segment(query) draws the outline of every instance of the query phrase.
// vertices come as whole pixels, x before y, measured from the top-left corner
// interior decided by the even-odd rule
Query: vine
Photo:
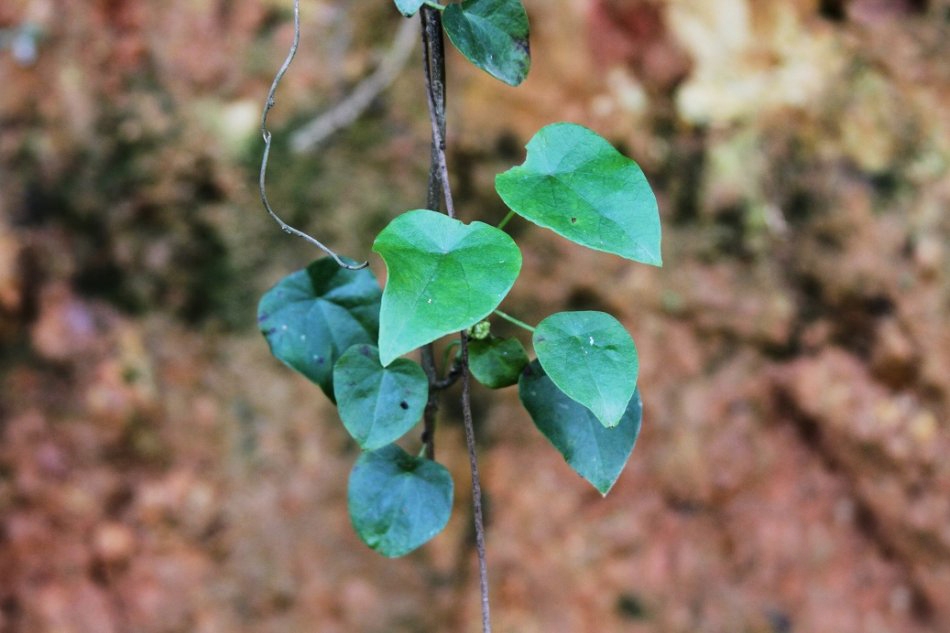
[[[633,338],[611,314],[592,311],[558,312],[533,326],[498,309],[522,270],[522,252],[504,229],[515,214],[585,247],[660,267],[661,228],[656,200],[639,166],[590,129],[571,123],[556,123],[543,127],[528,143],[525,162],[496,176],[495,189],[510,211],[497,227],[478,221],[466,223],[456,218],[445,151],[445,83],[443,34],[473,64],[506,84],[518,86],[530,69],[528,17],[520,0],[470,0],[444,5],[427,0],[394,0],[397,9],[407,18],[420,14],[424,54],[425,91],[432,131],[431,161],[425,208],[399,213],[376,237],[371,248],[385,263],[389,277],[382,290],[371,270],[339,256],[317,240],[283,223],[269,205],[264,186],[271,136],[265,125],[278,83],[292,61],[299,39],[299,9],[295,1],[295,41],[269,92],[260,124],[265,145],[260,175],[261,198],[267,211],[285,231],[305,238],[329,255],[284,278],[261,298],[257,320],[274,356],[318,385],[337,406],[343,425],[363,451],[348,478],[348,512],[357,535],[370,547],[387,557],[404,556],[436,536],[445,527],[452,509],[453,483],[448,471],[435,460],[438,394],[460,379],[464,428],[470,462],[484,632],[491,631],[487,566],[476,448],[470,403],[471,377],[491,390],[517,385],[521,402],[537,428],[562,455],[570,467],[606,496],[629,459],[640,430],[643,405],[637,383],[639,360]],[[530,332],[534,361],[518,338],[500,338],[490,332],[493,315]],[[411,455],[395,443],[417,426],[421,417],[424,427],[419,455]],[[441,364],[436,361],[434,342],[450,336]],[[404,355],[420,349],[421,365]]]

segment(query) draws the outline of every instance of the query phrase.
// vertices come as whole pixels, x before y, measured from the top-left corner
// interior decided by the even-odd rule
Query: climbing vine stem
[[[420,19],[422,23],[423,65],[429,115],[434,127],[431,143],[430,164],[425,208],[437,211],[442,208],[441,201],[443,194],[443,178],[439,163],[439,143],[436,141],[444,136],[445,126],[444,106],[445,90],[444,42],[442,32],[441,17],[439,13],[423,7],[420,13]],[[423,429],[422,439],[426,449],[426,457],[431,460],[435,460],[435,434],[439,401],[439,390],[435,388],[438,380],[433,343],[428,343],[421,348],[421,363],[429,382],[429,394],[423,417]]]
[[[468,335],[462,331],[461,338],[462,403],[464,428],[471,470],[474,518],[476,543],[476,551],[478,559],[483,633],[491,633],[491,628],[487,560],[482,509],[480,480],[478,468],[470,398],[470,375],[468,359]]]
[[[275,95],[280,82],[290,66],[296,54],[299,45],[300,35],[300,23],[299,0],[294,1],[294,32],[292,44],[284,61],[275,76],[268,93],[262,113],[260,130],[265,144],[259,174],[259,191],[262,202],[267,212],[278,224],[284,232],[302,238],[318,248],[331,257],[339,266],[351,270],[359,270],[368,266],[368,261],[360,264],[352,264],[346,261],[331,249],[312,236],[285,223],[273,209],[269,201],[266,191],[266,176],[272,143],[272,134],[267,127],[267,120],[269,112],[275,105]]]
[[[432,134],[432,164],[430,168],[429,191],[430,203],[435,183],[440,185],[447,215],[454,218],[455,212],[445,153],[445,104],[444,43],[440,12],[429,6],[423,6],[420,11],[423,29],[425,84]],[[470,399],[470,374],[468,364],[468,338],[464,330],[461,334],[461,372],[463,420],[471,472],[473,513],[478,561],[483,633],[491,633],[489,593],[486,550],[481,498],[481,488]],[[427,419],[425,434],[428,442],[434,442],[434,420],[431,433]]]
[[[420,12],[422,17],[425,64],[425,86],[432,131],[434,168],[438,170],[438,180],[440,181],[446,213],[451,218],[455,217],[454,205],[448,173],[445,151],[445,86],[444,63],[444,45],[440,13],[425,5]]]

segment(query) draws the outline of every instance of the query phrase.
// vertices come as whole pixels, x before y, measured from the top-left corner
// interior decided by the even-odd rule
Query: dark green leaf
[[[368,269],[355,271],[342,268],[328,257],[312,262],[306,269],[291,273],[263,295],[258,307],[258,321],[260,329],[266,338],[273,355],[320,386],[329,397],[333,398],[332,381],[332,368],[339,356],[352,345],[362,343],[375,344],[378,332],[381,290],[372,272]]]
[[[603,312],[583,311],[557,313],[546,318],[538,325],[533,335],[533,344],[539,361],[550,378],[566,395],[589,409],[605,427],[615,426],[624,414],[636,387],[638,372],[638,355],[632,338],[615,318]]]
[[[639,391],[634,393],[619,424],[612,428],[604,428],[590,411],[562,393],[546,374],[538,362],[534,361],[524,371],[519,382],[519,394],[522,402],[538,428],[563,456],[570,466],[604,495],[609,491],[623,469],[634,447],[641,428],[642,406]]]
[[[482,340],[473,339],[468,342],[469,367],[472,374],[479,382],[492,389],[505,387],[515,384],[518,380],[520,373],[528,362],[528,358],[525,349],[519,340],[514,338],[506,339],[490,336]]]
[[[409,17],[415,14],[420,8],[424,4],[424,0],[394,0],[395,4],[398,9],[404,16]]]
[[[398,359],[385,369],[380,363],[378,349],[369,345],[356,345],[349,348],[337,361],[333,370],[334,389],[340,416],[346,429],[364,450],[375,450],[400,438],[414,426],[421,416],[428,397],[428,380],[422,368],[416,363],[407,359]]]
[[[590,248],[616,254],[635,261],[661,266],[661,228],[656,199],[642,171],[635,162],[619,153],[610,143],[589,129],[571,123],[556,123],[543,128],[528,142],[526,162],[496,176],[496,190],[507,205],[518,214],[539,225],[550,229],[570,240]]]
[[[527,76],[530,66],[528,17],[520,0],[467,0],[459,4],[449,4],[443,14],[443,26],[451,41],[462,54],[474,64],[498,79],[512,86],[520,84]]]
[[[452,508],[453,484],[449,472],[438,463],[421,457],[413,457],[394,444],[375,451],[363,453],[357,461],[349,477],[348,504],[351,521],[359,537],[371,548],[388,557],[402,556],[424,544],[441,531],[447,523]]]
[[[399,356],[449,333],[460,331],[482,320],[496,308],[513,285],[521,266],[521,253],[512,239],[505,232],[480,222],[466,224],[430,210],[414,210],[396,217],[378,236],[372,248],[384,258],[389,274],[381,303],[379,344],[381,361],[385,367]]]

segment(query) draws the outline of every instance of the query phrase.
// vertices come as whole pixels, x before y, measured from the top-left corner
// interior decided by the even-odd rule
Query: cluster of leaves
[[[369,269],[347,270],[326,257],[286,277],[262,297],[257,318],[274,356],[315,382],[337,405],[344,427],[363,450],[349,479],[349,511],[355,530],[369,546],[387,556],[401,556],[429,540],[445,526],[452,508],[453,483],[446,469],[430,459],[408,454],[394,443],[418,424],[432,387],[422,367],[402,355],[447,336],[467,331],[469,370],[474,378],[492,390],[518,384],[520,399],[536,425],[575,471],[606,495],[632,453],[640,428],[642,405],[637,385],[638,355],[632,338],[614,317],[599,311],[562,312],[548,316],[532,330],[533,361],[519,339],[494,337],[486,320],[494,314],[514,320],[497,310],[519,276],[523,260],[518,246],[504,230],[476,221],[467,224],[432,210],[420,209],[399,214],[378,235],[372,247],[387,266],[388,278],[383,291]],[[659,217],[655,198],[640,168],[590,129],[566,122],[543,127],[528,143],[525,163],[496,176],[496,191],[513,213],[579,244],[648,264],[661,266]],[[507,83],[518,84],[528,71],[528,23],[520,0],[468,0],[443,7],[443,25],[452,42],[475,64]],[[408,17],[429,1],[395,0],[397,7]]]

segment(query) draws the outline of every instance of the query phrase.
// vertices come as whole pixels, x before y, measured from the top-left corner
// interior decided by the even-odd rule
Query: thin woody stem
[[[480,480],[477,462],[476,450],[470,398],[470,376],[468,362],[468,335],[462,331],[461,336],[462,399],[464,427],[472,477],[472,487],[476,544],[476,550],[478,559],[482,615],[482,625],[483,633],[491,633],[489,594],[484,524],[483,523]]]
[[[432,165],[430,169],[429,188],[430,202],[440,188],[447,215],[455,218],[455,213],[445,154],[445,99],[444,44],[440,11],[428,6],[423,6],[420,11],[423,28],[423,37],[425,61],[425,82],[428,106],[432,130]],[[482,509],[480,479],[477,462],[475,439],[471,408],[467,334],[463,331],[461,335],[461,371],[463,420],[471,471],[474,521],[478,562],[482,613],[482,633],[491,633],[489,594],[485,537]]]
[[[435,433],[438,409],[438,398],[439,390],[435,389],[438,379],[434,357],[434,347],[431,343],[421,347],[421,365],[426,375],[429,386],[428,398],[423,413],[423,424],[424,428],[422,436],[425,457],[431,460],[435,460]]]
[[[265,144],[259,174],[259,191],[262,202],[267,212],[278,224],[284,232],[302,238],[318,248],[334,259],[339,266],[352,270],[358,270],[368,266],[368,262],[353,264],[347,262],[331,249],[315,238],[304,232],[291,226],[282,220],[273,209],[269,201],[266,191],[266,175],[272,144],[272,135],[267,126],[267,118],[270,111],[275,105],[275,95],[279,85],[295,56],[299,45],[300,31],[299,0],[294,1],[294,32],[293,41],[285,60],[276,74],[268,93],[262,113],[260,129]]]
[[[423,23],[423,34],[426,78],[425,85],[433,139],[433,158],[438,169],[446,212],[449,217],[454,218],[455,212],[445,153],[445,89],[444,66],[444,43],[441,24],[441,14],[425,5],[420,11]]]
[[[443,195],[442,174],[439,163],[439,145],[436,139],[444,137],[445,126],[444,105],[445,97],[444,56],[441,21],[439,13],[424,7],[420,11],[422,26],[423,59],[428,109],[434,128],[431,146],[430,166],[426,199],[426,209],[437,211],[441,210],[441,200]],[[439,403],[438,374],[435,361],[434,347],[432,343],[423,346],[421,352],[422,366],[427,376],[429,384],[429,395],[423,416],[423,440],[426,456],[430,459],[435,459],[435,436]]]

